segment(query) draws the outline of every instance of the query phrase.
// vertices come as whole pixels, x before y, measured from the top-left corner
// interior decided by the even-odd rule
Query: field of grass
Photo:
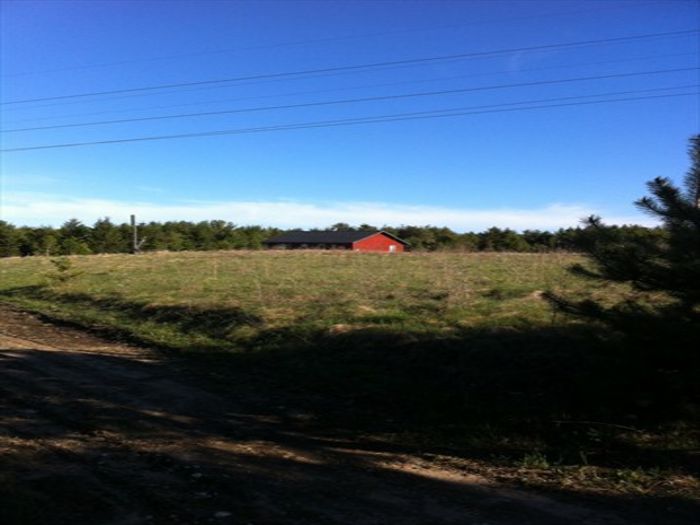
[[[71,257],[63,266],[43,257],[0,259],[0,301],[127,339],[163,348],[206,372],[212,383],[224,386],[243,376],[255,377],[300,395],[324,399],[317,420],[371,434],[428,452],[449,451],[479,465],[496,466],[503,477],[530,484],[565,483],[598,489],[698,496],[697,407],[673,396],[678,382],[687,381],[682,371],[661,374],[607,329],[554,313],[541,294],[551,290],[573,297],[613,301],[630,293],[625,287],[597,284],[571,275],[566,268],[581,258],[570,254],[443,253],[390,255],[323,252],[195,252],[187,253]]]
[[[1,284],[5,299],[43,309],[49,307],[55,315],[123,328],[155,344],[186,349],[238,349],[263,332],[285,328],[299,334],[323,329],[340,332],[375,327],[405,333],[447,334],[456,329],[552,324],[552,312],[539,296],[542,291],[554,289],[585,293],[591,285],[571,276],[565,267],[579,258],[564,254],[413,254],[394,257],[384,255],[319,252],[188,252],[175,254],[152,254],[135,257],[121,255],[71,258],[65,281],[58,280],[60,273],[46,257],[0,260]],[[178,329],[178,311],[184,319],[196,319],[187,330]],[[138,308],[142,315],[132,315]]]

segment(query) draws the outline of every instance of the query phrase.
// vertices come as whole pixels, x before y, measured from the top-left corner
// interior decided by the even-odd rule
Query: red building
[[[402,252],[408,247],[408,243],[389,233],[382,231],[293,231],[271,238],[263,243],[268,247],[282,249],[341,249],[368,252],[385,252],[389,253]]]

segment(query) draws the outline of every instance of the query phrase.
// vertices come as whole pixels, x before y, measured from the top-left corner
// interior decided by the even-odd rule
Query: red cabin
[[[409,246],[407,242],[389,233],[382,231],[292,231],[272,238],[264,242],[267,247],[283,249],[341,249],[365,252],[379,252],[394,253],[403,252]]]

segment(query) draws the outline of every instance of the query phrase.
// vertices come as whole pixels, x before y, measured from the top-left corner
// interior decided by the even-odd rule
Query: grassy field
[[[500,477],[528,484],[572,484],[583,488],[699,497],[697,407],[673,396],[679,382],[687,381],[682,372],[659,374],[618,336],[600,327],[554,313],[541,296],[543,291],[556,291],[571,297],[616,301],[631,292],[623,287],[597,284],[572,276],[566,268],[581,258],[570,254],[447,253],[390,255],[322,252],[205,252],[71,257],[65,265],[42,257],[0,259],[0,300],[57,319],[72,322],[121,338],[163,348],[205,374],[214,386],[224,387],[244,376],[316,401],[318,422],[373,435],[428,452],[444,451],[460,456],[474,468],[496,469]]]
[[[589,292],[591,284],[572,277],[565,268],[579,258],[565,254],[415,254],[392,257],[386,255],[319,252],[188,252],[175,254],[152,254],[135,257],[121,255],[68,258],[71,267],[64,272],[65,281],[47,257],[0,260],[3,294],[7,300],[42,309],[49,308],[54,314],[124,329],[155,344],[186,349],[240,349],[252,339],[269,330],[287,329],[297,333],[321,330],[341,332],[375,327],[400,333],[447,334],[457,329],[552,324],[552,312],[539,296],[542,291],[555,289],[580,294]],[[177,328],[177,312],[185,319],[196,319],[188,331]],[[139,309],[140,316],[129,315]]]

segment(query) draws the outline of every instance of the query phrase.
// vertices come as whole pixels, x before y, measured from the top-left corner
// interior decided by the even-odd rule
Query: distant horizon
[[[112,203],[94,200],[71,200],[62,202],[54,207],[54,214],[51,221],[31,220],[20,222],[9,220],[0,213],[0,219],[17,227],[46,227],[59,228],[67,222],[74,219],[91,228],[99,220],[108,219],[115,225],[129,224],[132,213],[136,216],[137,223],[196,222],[224,221],[239,227],[256,227],[294,230],[327,229],[342,223],[354,228],[364,225],[370,225],[379,230],[384,228],[423,227],[448,228],[456,233],[482,232],[494,227],[520,232],[527,230],[555,231],[559,229],[576,228],[590,215],[601,215],[599,211],[581,206],[554,205],[541,210],[449,210],[418,206],[400,206],[377,203],[338,203],[334,206],[321,206],[289,201],[261,203],[218,203],[211,205],[196,203],[170,208],[167,212],[159,211],[159,207],[145,204]],[[602,215],[603,223],[612,226],[631,226],[654,227],[659,223],[650,218],[645,222],[632,217],[609,217]],[[30,214],[35,205],[45,210],[51,207],[47,201],[34,201],[30,204],[25,202],[21,212]],[[286,215],[298,217],[303,214],[309,218],[304,223],[282,218]],[[452,223],[438,221],[441,217],[452,218]],[[213,207],[220,211],[219,215],[209,213]],[[383,216],[397,218],[392,221],[381,220]],[[103,213],[92,213],[99,208]]]

